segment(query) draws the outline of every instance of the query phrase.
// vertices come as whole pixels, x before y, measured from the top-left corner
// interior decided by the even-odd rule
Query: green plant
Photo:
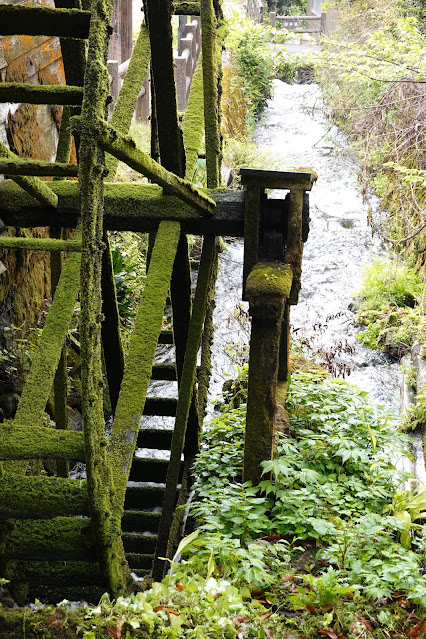
[[[377,261],[365,269],[364,281],[359,297],[361,301],[357,315],[357,321],[367,327],[359,335],[360,342],[371,348],[378,348],[402,356],[416,339],[421,339],[426,336],[426,319],[423,312],[424,283],[412,268],[394,259]]]
[[[127,253],[122,250],[118,243],[112,251],[112,260],[118,308],[121,321],[125,324],[131,323],[131,320],[136,314],[133,304],[134,300],[133,286],[136,279],[136,272],[137,264],[130,259]]]
[[[392,503],[385,508],[385,512],[389,512],[401,522],[402,529],[400,536],[400,542],[403,547],[407,549],[411,549],[411,532],[425,527],[421,525],[415,524],[416,520],[422,520],[426,518],[426,486],[420,486],[411,493],[405,490],[397,490],[394,495]]]

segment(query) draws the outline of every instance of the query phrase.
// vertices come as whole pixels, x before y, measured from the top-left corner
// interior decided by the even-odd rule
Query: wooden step
[[[153,554],[155,551],[157,543],[157,535],[152,535],[137,533],[123,533],[122,538],[125,552],[133,554]]]
[[[132,485],[127,487],[124,507],[125,511],[146,508],[150,508],[161,507],[163,499],[165,485],[154,485],[142,483],[138,485]]]
[[[148,416],[176,416],[177,398],[160,398],[147,397],[143,411],[143,415]]]
[[[62,515],[89,515],[87,485],[86,480],[75,480],[55,477],[3,475],[0,479],[0,518],[10,518],[36,519],[50,518]]]
[[[37,459],[61,459],[84,462],[85,456],[84,436],[82,432],[69,431],[36,426],[32,427],[23,426],[13,423],[0,425],[0,460]]]
[[[152,567],[154,556],[153,554],[148,554],[129,553],[125,556],[133,573],[134,572],[139,576],[140,576],[144,576],[145,571],[150,571]],[[139,572],[144,573],[141,575],[139,573]]]
[[[96,556],[89,519],[65,517],[58,517],[48,520],[39,519],[31,520],[16,520],[10,519],[2,525],[7,536],[7,541],[4,553],[5,558],[11,559],[36,560],[44,560],[48,559],[60,561],[77,560],[92,560]]]
[[[170,450],[173,433],[173,430],[169,429],[168,430],[162,429],[151,428],[141,428],[139,431],[137,441],[137,447],[140,448],[156,449],[161,450]]]
[[[34,602],[35,599],[52,604],[57,604],[65,599],[69,601],[85,601],[93,605],[97,605],[102,596],[108,588],[105,585],[99,586],[92,585],[74,584],[67,586],[58,586],[34,583],[30,585],[27,596],[27,602]]]
[[[165,483],[169,461],[168,459],[140,458],[135,456],[133,460],[130,475],[130,481],[145,482]]]
[[[83,90],[81,87],[58,85],[36,85],[21,83],[10,83],[4,82],[0,84],[0,103],[10,102],[15,103],[47,104],[60,105],[81,105],[83,97]]]
[[[124,511],[121,524],[122,524],[122,531],[127,532],[140,531],[138,532],[148,531],[156,533],[158,529],[161,513],[144,510],[127,510],[129,511]]]
[[[161,344],[167,344],[172,345],[174,344],[173,331],[169,329],[162,329],[160,333],[158,343]]]
[[[152,369],[151,376],[151,380],[176,381],[177,379],[177,375],[176,368],[175,364],[161,363],[163,364],[155,364]]]
[[[57,585],[67,586],[81,584],[86,586],[91,585],[99,585],[104,584],[98,564],[94,557],[94,561],[37,561],[19,560],[7,561],[3,577],[12,581],[17,579],[26,583]]]
[[[72,9],[56,9],[45,7],[34,7],[7,5],[0,5],[0,36],[18,35],[33,36],[57,36],[63,38],[84,39],[88,39],[91,12]]]

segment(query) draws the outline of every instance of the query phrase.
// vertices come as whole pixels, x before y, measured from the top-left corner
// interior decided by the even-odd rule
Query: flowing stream
[[[371,398],[387,406],[395,413],[399,412],[402,377],[397,363],[392,363],[383,353],[364,348],[356,337],[359,327],[355,326],[352,305],[354,295],[361,285],[363,267],[379,256],[382,251],[379,241],[373,237],[367,222],[367,207],[360,194],[361,188],[358,182],[358,166],[350,154],[344,136],[327,122],[323,113],[320,88],[315,85],[288,85],[276,79],[273,96],[256,127],[255,138],[259,152],[271,154],[270,167],[282,170],[305,167],[314,169],[319,177],[310,194],[310,234],[304,248],[302,286],[298,305],[291,309],[293,336],[309,345],[311,352],[320,353],[331,362],[331,366],[350,382],[369,392]],[[243,241],[226,241],[227,249],[221,256],[221,265],[217,288],[217,306],[215,316],[214,370],[211,388],[212,399],[218,394],[224,381],[235,375],[236,361],[242,362],[243,344],[249,340],[249,327],[246,319],[247,305],[241,303],[241,289],[243,250]],[[413,466],[419,478],[425,473],[422,456]],[[413,439],[414,456],[419,459],[419,442]],[[268,197],[284,197],[281,191],[275,191]]]

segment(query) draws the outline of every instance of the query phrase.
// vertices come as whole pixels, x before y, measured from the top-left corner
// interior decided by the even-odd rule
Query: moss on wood
[[[128,69],[127,69],[120,92],[115,105],[111,120],[111,126],[121,134],[126,135],[129,130],[133,114],[144,79],[148,71],[150,58],[150,48],[149,33],[147,27],[142,24],[138,38],[132,52]],[[114,181],[119,161],[115,156],[107,156],[106,161],[106,167],[109,172],[108,181]]]
[[[80,87],[60,85],[55,84],[51,85],[35,85],[23,83],[5,83],[0,83],[0,101],[3,102],[40,104],[63,105],[81,105],[83,97],[83,91]]]
[[[202,56],[200,54],[192,80],[188,103],[183,119],[182,125],[183,139],[186,157],[186,167],[185,178],[191,182],[193,179],[196,165],[204,134],[204,107],[203,84],[203,75]]]
[[[7,536],[7,546],[1,550],[7,559],[24,559],[41,560],[48,557],[57,560],[65,561],[71,558],[88,561],[94,561],[96,556],[90,525],[90,520],[83,518],[75,518],[60,516],[48,520],[44,519],[9,519],[1,524],[4,530],[0,530],[0,538]]]
[[[176,487],[179,479],[180,467],[190,407],[192,402],[196,371],[198,351],[200,347],[208,294],[211,277],[215,245],[215,236],[205,236],[204,242],[190,323],[181,379],[179,389],[179,394],[169,462],[158,539],[158,543],[153,571],[153,575],[156,580],[161,575],[164,567],[159,557],[165,555],[170,527],[172,523],[175,504]]]
[[[58,203],[58,197],[51,190],[47,184],[36,177],[25,177],[17,176],[13,179],[17,184],[45,206],[52,207],[56,207]],[[9,150],[1,141],[0,144],[0,156],[10,159],[20,159],[16,155]]]
[[[120,136],[107,122],[99,122],[96,129],[96,134],[100,144],[104,149],[159,185],[168,193],[176,196],[203,214],[212,214],[216,205],[214,201],[189,182],[180,178],[168,171],[155,161],[146,153],[137,148],[135,142],[129,137]]]
[[[23,476],[3,475],[0,481],[0,514],[2,518],[52,517],[65,514],[70,515],[88,515],[88,505],[87,482],[83,481],[52,477],[33,476],[29,477]]]
[[[173,12],[175,15],[196,16],[200,16],[200,2],[191,2],[175,0],[173,3]]]
[[[283,301],[289,297],[291,289],[293,276],[291,267],[287,264],[259,262],[253,268],[247,279],[246,286],[246,290],[247,298],[250,303],[250,312],[264,316],[278,315],[282,314],[282,309]]]
[[[59,430],[36,426],[23,426],[17,423],[0,424],[0,460],[27,459],[66,459],[85,462],[84,441],[82,432]]]
[[[78,167],[76,165],[58,162],[52,163],[40,160],[28,159],[22,160],[18,158],[16,160],[12,158],[8,159],[0,158],[0,174],[11,175],[46,176],[75,177],[77,176]]]
[[[81,252],[81,242],[74,240],[48,239],[49,238],[28,238],[18,237],[0,236],[0,249],[15,249],[32,250],[55,251]]]
[[[113,516],[110,523],[112,535],[121,539],[121,520],[128,477],[136,444],[140,420],[143,410],[158,339],[161,329],[164,308],[170,283],[171,274],[180,234],[179,224],[171,222],[164,222],[160,225],[156,238],[141,302],[131,339],[120,395],[117,406],[108,451],[111,467],[113,471],[115,492]]]
[[[24,34],[27,36],[61,36],[61,38],[71,38],[84,39],[88,37],[90,17],[90,11],[80,11],[73,9],[53,9],[49,7],[25,7],[10,5],[2,5],[0,8],[0,35],[4,36],[11,35]]]

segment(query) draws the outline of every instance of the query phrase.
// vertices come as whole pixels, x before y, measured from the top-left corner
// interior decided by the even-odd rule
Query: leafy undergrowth
[[[423,279],[409,266],[394,258],[378,261],[366,268],[362,289],[359,294],[360,304],[357,314],[357,321],[366,327],[359,335],[360,340],[365,346],[375,349],[379,348],[398,359],[409,351],[416,340],[426,340],[426,320],[424,308],[424,297],[425,285]]]
[[[148,590],[113,602],[105,594],[98,606],[71,610],[65,601],[59,608],[43,609],[44,622],[36,621],[38,612],[28,611],[26,624],[50,629],[48,617],[54,624],[76,629],[73,635],[26,633],[28,637],[76,636],[91,639],[109,637],[128,639],[135,637],[205,638],[299,638],[324,636],[334,639],[421,637],[426,633],[426,580],[423,574],[426,546],[421,520],[426,517],[426,489],[420,488],[413,495],[398,488],[412,476],[394,467],[408,445],[406,435],[396,432],[388,415],[369,402],[366,394],[340,380],[333,380],[323,372],[292,374],[289,390],[290,435],[280,435],[276,460],[264,463],[264,480],[256,487],[241,482],[245,412],[244,404],[215,418],[206,429],[202,450],[196,462],[196,495],[192,514],[198,518],[200,527],[181,544],[185,559],[172,565],[171,574]]]

